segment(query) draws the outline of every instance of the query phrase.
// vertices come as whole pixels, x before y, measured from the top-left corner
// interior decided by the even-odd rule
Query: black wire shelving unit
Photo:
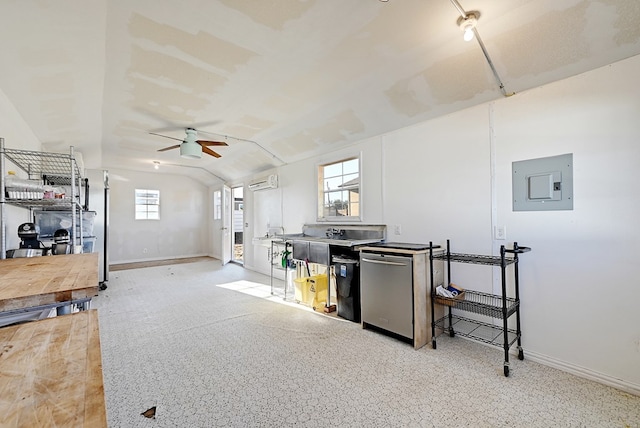
[[[513,344],[517,342],[519,360],[525,359],[521,343],[519,279],[518,264],[520,254],[530,251],[529,247],[520,246],[514,241],[512,250],[501,245],[499,256],[494,256],[458,253],[451,253],[448,239],[446,253],[434,255],[433,251],[430,252],[430,263],[431,277],[434,277],[434,260],[442,260],[446,262],[447,270],[447,284],[451,284],[451,263],[461,263],[501,267],[501,296],[472,290],[466,290],[455,297],[444,297],[436,294],[434,282],[431,283],[432,345],[434,350],[437,346],[436,329],[453,336],[459,335],[504,349],[504,375],[509,377],[509,350]],[[507,267],[513,265],[515,293],[514,297],[507,296]],[[457,312],[467,312],[489,317],[494,320],[502,320],[502,322],[487,322],[462,316]],[[436,320],[434,308],[436,304],[443,305],[448,308],[444,316]],[[508,319],[514,314],[516,318],[516,329],[508,328]],[[433,244],[429,243],[432,251]]]

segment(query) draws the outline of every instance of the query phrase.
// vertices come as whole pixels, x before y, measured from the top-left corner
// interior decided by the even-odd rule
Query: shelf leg
[[[435,294],[434,273],[433,247],[433,244],[430,240],[429,246],[430,278],[430,307],[432,343],[432,348],[436,350],[436,341],[435,312],[435,303],[434,298]]]
[[[519,283],[519,270],[518,266],[519,262],[518,258],[518,254],[516,251],[514,254],[514,270],[515,298],[517,303],[516,314],[516,320],[517,342],[518,348],[521,353],[521,327],[520,314],[520,310]],[[517,242],[514,242],[514,249],[517,250]]]
[[[507,312],[507,304],[506,297],[507,293],[506,286],[506,253],[504,245],[500,249],[501,260],[502,304],[503,332],[503,343],[505,358],[505,376],[508,376],[509,352],[508,321]]]

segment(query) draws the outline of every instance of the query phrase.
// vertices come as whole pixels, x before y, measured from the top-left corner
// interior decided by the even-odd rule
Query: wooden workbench
[[[0,260],[0,312],[32,307],[68,302],[89,298],[97,295],[99,286],[98,271],[98,253],[86,253],[76,254],[22,258]]]
[[[73,314],[7,327],[0,329],[0,427],[85,427],[96,428],[107,427],[97,310],[90,310]]]

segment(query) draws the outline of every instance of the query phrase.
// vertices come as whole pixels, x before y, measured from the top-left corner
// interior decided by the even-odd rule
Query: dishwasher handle
[[[389,265],[398,266],[407,266],[407,264],[399,262],[385,261],[376,260],[372,259],[368,259],[363,257],[360,261],[367,262],[377,264]]]

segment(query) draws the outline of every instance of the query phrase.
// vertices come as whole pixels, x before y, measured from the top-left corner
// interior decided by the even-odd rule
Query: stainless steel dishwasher
[[[360,255],[361,311],[363,328],[373,326],[406,338],[413,340],[414,336],[413,279],[413,259],[411,255],[386,254],[362,251]]]

